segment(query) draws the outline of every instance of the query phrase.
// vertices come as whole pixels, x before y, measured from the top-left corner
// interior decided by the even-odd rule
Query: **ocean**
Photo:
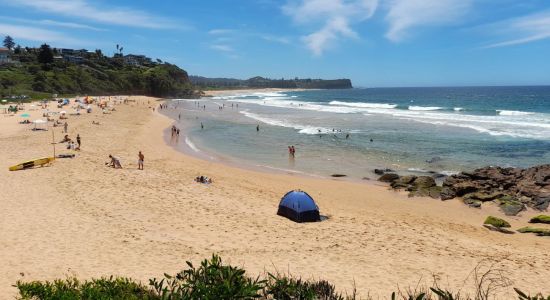
[[[527,87],[369,88],[362,89],[267,92],[253,92],[193,100],[172,100],[173,109],[165,112],[174,119],[185,135],[175,146],[208,159],[255,167],[327,177],[333,174],[342,174],[353,179],[374,178],[373,169],[378,168],[395,170],[399,173],[430,174],[442,174],[447,175],[488,165],[524,167],[550,162],[550,87],[546,86]],[[292,145],[297,149],[295,157],[290,156],[287,148]]]

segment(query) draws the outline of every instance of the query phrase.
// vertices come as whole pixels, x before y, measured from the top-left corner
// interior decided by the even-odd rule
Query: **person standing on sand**
[[[79,147],[80,149],[81,143],[81,139],[79,134],[77,134],[76,140]]]
[[[178,114],[178,120],[182,119],[181,118],[181,114]]]
[[[67,133],[68,131],[68,124],[65,120],[64,127],[64,133]]]
[[[138,168],[139,170],[143,170],[144,160],[144,156],[141,151],[139,151],[138,158]]]

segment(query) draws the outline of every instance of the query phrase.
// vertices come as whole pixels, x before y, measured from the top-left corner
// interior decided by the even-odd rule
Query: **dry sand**
[[[488,258],[504,259],[499,265],[516,286],[526,291],[550,293],[550,262],[548,258],[550,239],[526,234],[507,235],[489,231],[480,225],[488,214],[503,215],[494,208],[471,209],[455,200],[443,202],[431,199],[410,198],[379,185],[327,179],[304,178],[294,175],[263,173],[235,168],[202,160],[179,153],[164,142],[162,133],[173,121],[148,108],[155,99],[134,96],[138,103],[117,105],[117,111],[107,116],[99,112],[69,117],[69,135],[74,138],[78,132],[82,138],[82,149],[74,159],[57,159],[52,166],[10,173],[7,167],[26,160],[51,155],[51,132],[32,132],[29,125],[16,124],[21,119],[0,114],[0,258],[0,299],[13,299],[17,291],[12,285],[18,280],[49,280],[73,274],[83,278],[116,275],[129,276],[143,281],[182,270],[187,259],[196,262],[217,252],[226,261],[245,267],[251,275],[277,270],[308,278],[323,278],[335,283],[340,290],[349,292],[355,284],[360,295],[377,295],[384,299],[398,287],[416,286],[418,282],[431,283],[433,274],[438,277],[442,286],[471,291],[473,285],[464,281],[479,261]],[[278,202],[285,192],[298,187],[311,194],[329,220],[320,223],[298,224],[276,215]],[[535,212],[529,210],[518,217],[507,217],[515,228],[522,227]],[[108,154],[120,156],[124,169],[116,170],[105,166]],[[213,177],[214,185],[203,185],[193,182],[194,177],[201,174]],[[145,171],[137,171],[137,154],[140,149],[145,154]],[[54,128],[57,141],[62,137],[61,128]],[[514,297],[513,291],[509,288],[503,297]],[[32,121],[41,111],[31,111]],[[58,153],[69,153],[58,146]],[[92,125],[92,120],[100,121],[101,125]]]

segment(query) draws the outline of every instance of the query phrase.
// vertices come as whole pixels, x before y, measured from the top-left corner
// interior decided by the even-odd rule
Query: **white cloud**
[[[213,29],[209,31],[208,30],[208,34],[213,35],[221,35],[230,34],[235,32],[235,30],[231,29]]]
[[[42,43],[47,42],[45,43],[55,44],[56,47],[80,45],[87,44],[87,42],[73,38],[62,33],[44,29],[31,27],[0,23],[0,36],[8,35],[12,36],[15,40],[19,39],[23,40],[32,41],[36,41]]]
[[[358,38],[357,34],[352,28],[352,24],[359,23],[368,19],[375,13],[378,5],[378,0],[300,0],[298,1],[289,1],[283,8],[283,12],[291,17],[297,24],[318,24],[322,27],[314,32],[302,38],[308,48],[317,56],[322,55],[325,50],[330,47],[341,38]]]
[[[53,13],[74,18],[81,18],[89,21],[93,21],[101,23],[127,26],[157,29],[164,28],[175,28],[175,25],[163,19],[142,11],[124,7],[98,7],[84,0],[19,0],[15,1],[4,0],[0,1],[10,5],[29,7],[40,11]]]
[[[533,14],[526,16],[512,19],[490,25],[485,28],[493,33],[497,33],[508,36],[507,40],[500,42],[491,44],[482,48],[490,48],[510,46],[528,43],[550,38],[550,11]]]
[[[234,52],[234,50],[231,46],[222,44],[214,44],[216,45],[211,45],[210,48],[218,51],[227,52]]]
[[[389,24],[389,29],[385,36],[390,40],[396,42],[400,41],[407,37],[411,28],[422,26],[435,25],[441,25],[453,23],[460,19],[469,9],[473,0],[389,0],[388,5],[389,10],[386,19]]]
[[[28,19],[22,18],[17,18],[2,16],[0,16],[0,20],[5,20],[11,22],[31,24],[37,25],[41,25],[57,27],[62,27],[76,29],[83,29],[97,31],[107,31],[104,29],[83,24],[70,22],[64,22],[45,19],[41,20]]]

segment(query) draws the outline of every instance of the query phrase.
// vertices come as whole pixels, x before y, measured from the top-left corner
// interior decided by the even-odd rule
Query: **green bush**
[[[517,230],[517,231],[521,233],[534,233],[539,236],[550,236],[550,229],[537,228],[529,227],[524,227]]]
[[[117,278],[111,277],[82,282],[75,278],[68,278],[64,280],[56,280],[52,282],[40,282],[36,281],[25,283],[18,281],[15,286],[19,289],[20,299],[57,300],[78,300],[82,299],[91,300],[105,300],[110,299],[133,300],[143,299],[144,300],[155,300],[160,298],[154,294],[149,288],[126,278]]]
[[[165,274],[163,280],[151,279],[150,283],[156,295],[163,299],[202,299],[206,300],[213,299],[252,299],[260,297],[260,292],[263,288],[265,284],[265,280],[253,279],[245,276],[245,270],[228,265],[223,265],[221,258],[217,255],[213,255],[211,260],[203,260],[199,268],[195,268],[191,262],[187,262],[189,269],[183,271],[173,276]]]

